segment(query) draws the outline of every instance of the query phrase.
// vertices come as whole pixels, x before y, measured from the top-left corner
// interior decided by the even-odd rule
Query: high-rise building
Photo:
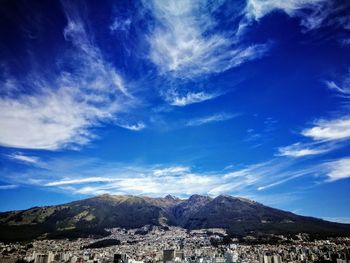
[[[271,257],[267,255],[262,255],[264,256],[260,256],[260,263],[272,263],[271,258]]]
[[[263,255],[265,256],[260,256],[260,263],[282,263],[282,259],[280,255],[272,255],[274,256],[268,255]]]
[[[238,253],[235,251],[233,251],[229,250],[225,252],[225,262],[228,263],[234,263],[238,261]]]
[[[173,249],[166,249],[168,250],[163,250],[163,263],[170,262],[168,261],[173,261],[175,258],[175,250]]]
[[[114,254],[114,256],[113,263],[127,263],[129,259],[127,254]]]
[[[280,255],[276,255],[272,256],[272,263],[282,263],[282,259]]]
[[[34,263],[48,263],[48,255],[44,254],[40,254],[36,255],[36,257]]]
[[[52,262],[54,258],[54,254],[50,252],[49,254],[36,254],[35,258],[34,263],[50,263]]]
[[[178,258],[182,260],[184,259],[184,252],[182,251],[176,251],[175,254],[175,258]]]

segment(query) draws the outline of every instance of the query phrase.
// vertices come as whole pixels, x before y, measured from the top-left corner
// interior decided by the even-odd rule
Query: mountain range
[[[179,226],[186,229],[217,228],[225,228],[231,236],[239,236],[265,234],[289,234],[306,233],[323,236],[331,236],[350,235],[350,224],[335,223],[311,217],[307,217],[269,207],[257,202],[244,198],[222,195],[214,198],[200,195],[193,195],[187,199],[181,199],[169,195],[163,198],[155,198],[139,196],[119,195],[109,195],[108,194],[60,205],[40,207],[35,207],[25,210],[0,213],[0,241],[22,241],[37,238],[71,238],[93,236],[98,237],[108,235],[106,229],[116,227],[129,228],[138,228],[148,225],[165,226]]]

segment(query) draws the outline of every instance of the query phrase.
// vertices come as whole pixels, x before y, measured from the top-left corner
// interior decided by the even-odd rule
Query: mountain
[[[14,241],[29,240],[35,238],[71,238],[93,236],[104,236],[108,234],[104,229],[113,227],[138,228],[148,225],[169,226],[179,226],[189,229],[212,228],[226,228],[231,235],[236,236],[263,234],[293,234],[301,232],[320,235],[350,235],[350,224],[343,224],[330,222],[315,218],[302,216],[266,206],[257,202],[242,198],[223,195],[213,198],[206,196],[194,195],[187,199],[180,199],[169,195],[163,198],[155,198],[136,196],[125,196],[103,195],[56,206],[36,207],[25,210],[0,213],[0,241]]]

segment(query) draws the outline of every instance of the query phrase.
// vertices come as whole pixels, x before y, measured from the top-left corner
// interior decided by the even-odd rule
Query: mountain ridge
[[[92,236],[102,236],[108,234],[105,229],[114,227],[131,228],[139,228],[146,225],[169,226],[178,226],[190,230],[204,228],[224,228],[233,236],[255,235],[262,234],[294,234],[302,232],[320,235],[350,235],[350,224],[335,223],[316,218],[297,215],[293,213],[266,206],[255,201],[240,197],[235,197],[227,195],[221,195],[214,198],[202,195],[193,195],[186,199],[170,196],[154,198],[154,197],[126,195],[111,195],[102,195],[59,205],[29,208],[25,210],[11,211],[0,213],[0,241],[6,241],[29,240],[35,238],[70,238]]]

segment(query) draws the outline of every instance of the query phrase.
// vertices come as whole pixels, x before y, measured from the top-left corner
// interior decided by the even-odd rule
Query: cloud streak
[[[187,126],[200,126],[206,124],[217,122],[219,122],[226,121],[238,116],[237,114],[235,115],[236,114],[218,113],[220,114],[216,114],[199,118],[193,119],[187,122],[186,125]]]
[[[71,185],[81,184],[92,183],[109,182],[113,181],[113,179],[102,177],[87,177],[89,178],[71,179],[65,179],[57,181],[54,181],[46,184],[46,186],[54,186]]]
[[[117,194],[127,194],[157,196],[162,196],[166,194],[172,194],[180,196],[187,196],[193,194],[207,194],[213,196],[221,194],[246,195],[256,195],[263,196],[265,190],[282,184],[299,177],[306,176],[320,175],[319,171],[325,171],[322,175],[327,179],[332,167],[331,163],[313,166],[298,167],[295,162],[281,158],[275,158],[270,161],[249,165],[239,169],[228,169],[213,171],[202,171],[189,166],[175,165],[150,165],[146,166],[125,164],[115,164],[97,161],[83,162],[79,166],[79,161],[75,160],[78,165],[72,166],[72,160],[60,161],[46,161],[46,166],[36,167],[20,174],[10,174],[4,178],[8,184],[19,185],[28,185],[62,191],[72,194],[96,195],[104,193]]]
[[[300,157],[316,155],[325,153],[330,151],[334,149],[335,147],[330,145],[324,146],[326,145],[319,145],[312,143],[307,144],[305,143],[296,143],[294,144],[289,146],[283,147],[281,147],[277,150],[280,152],[276,155],[281,156]]]
[[[24,155],[24,154],[20,152],[16,152],[18,153],[14,153],[6,156],[9,158],[9,159],[18,161],[31,164],[36,164],[40,161],[39,157],[33,156]]]
[[[346,157],[338,160],[328,162],[324,164],[324,165],[328,171],[327,175],[329,179],[329,181],[336,181],[342,179],[349,178],[350,176],[350,157]]]
[[[146,126],[143,122],[139,122],[134,124],[118,123],[118,126],[129,130],[136,131],[140,131],[146,128]]]
[[[167,1],[155,0],[145,6],[153,13],[156,22],[155,27],[149,37],[150,49],[150,59],[158,68],[161,74],[170,74],[173,76],[181,78],[194,78],[206,74],[220,73],[248,61],[256,59],[264,55],[269,48],[269,44],[258,44],[244,45],[239,43],[238,38],[237,31],[217,33],[213,33],[216,23],[211,14],[221,7],[222,2],[212,3],[205,1],[195,2],[182,0],[178,1],[169,0]],[[239,16],[239,14],[233,14],[233,16]]]
[[[281,10],[290,16],[303,16],[302,9],[315,9],[327,1],[323,0],[291,0],[287,1],[271,0],[248,0],[246,8],[246,16],[250,19],[259,20],[263,17],[272,12],[277,10]]]
[[[316,121],[315,126],[304,130],[303,129],[302,134],[303,136],[313,138],[311,139],[320,141],[323,140],[330,141],[335,140],[348,139],[350,136],[350,117],[345,117],[340,118],[336,119],[326,120],[323,119]]]
[[[168,100],[170,104],[171,105],[176,106],[180,106],[180,107],[202,102],[213,99],[219,96],[220,94],[213,93],[199,92],[188,92],[188,93],[182,96],[180,96],[176,94],[168,94]]]

